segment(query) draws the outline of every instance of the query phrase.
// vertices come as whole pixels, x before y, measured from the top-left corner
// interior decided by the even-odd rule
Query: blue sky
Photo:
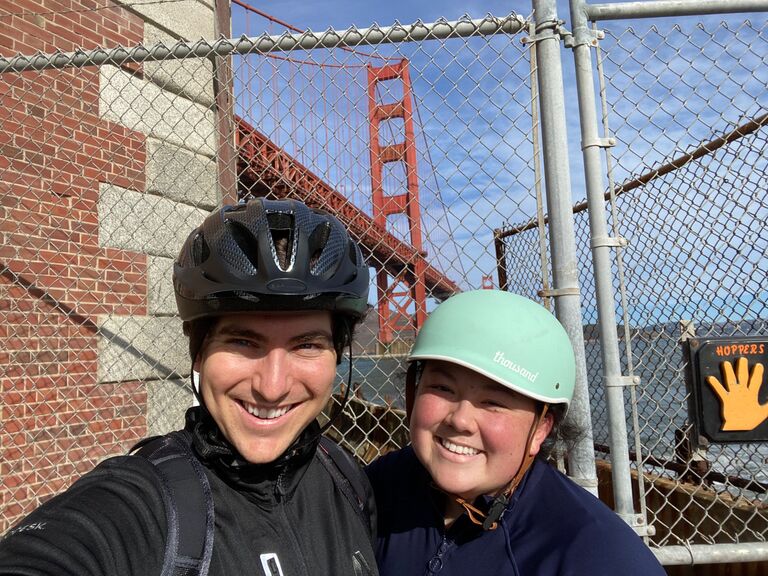
[[[518,38],[497,38],[469,43],[383,46],[376,50],[379,54],[411,58],[420,125],[416,127],[422,204],[427,206],[424,224],[429,258],[450,275],[467,279],[464,288],[478,288],[483,274],[495,274],[492,240],[493,228],[524,222],[533,215],[530,134],[526,105],[526,65]],[[674,32],[675,20],[609,21],[599,25],[613,35],[606,45],[618,47],[605,65],[617,86],[612,95],[612,130],[621,138],[623,161],[617,163],[617,184],[725,131],[728,125],[768,108],[765,48],[749,49],[750,42],[764,42],[765,13],[754,19],[755,25],[731,32],[718,27],[722,20],[741,23],[751,15],[682,18],[683,32]],[[256,7],[295,26],[315,31],[400,23],[457,19],[466,14],[478,19],[489,13],[500,16],[514,8],[526,17],[532,11],[530,2],[475,1],[409,2],[394,0],[389,2],[271,0],[252,3]],[[295,80],[285,68],[275,68],[270,91],[283,102],[275,105],[268,92],[250,89],[266,111],[265,131],[270,135],[270,119],[281,118],[271,126],[281,146],[301,148],[310,140],[291,143],[318,114],[319,100],[291,90]],[[570,139],[570,172],[574,202],[584,198],[577,102],[575,94],[571,52],[564,49],[562,61],[566,89],[566,128]],[[333,172],[339,156],[303,161],[322,174],[327,169],[329,181],[338,180],[339,189],[357,189],[363,209],[371,186],[366,181],[366,126],[360,125],[355,157],[343,161],[364,167],[347,179]],[[335,101],[337,110],[347,110],[343,98],[354,98],[349,87],[365,85],[358,79],[350,82],[339,74],[322,86],[326,100]],[[535,275],[537,243],[527,245],[528,275]],[[568,2],[558,1],[558,12],[569,28]],[[347,94],[338,94],[329,88],[335,82],[348,85]],[[355,58],[337,52],[329,58],[350,64]],[[366,106],[362,94],[356,95],[358,111],[364,115]],[[708,34],[717,28],[721,42],[711,42]],[[675,62],[667,69],[659,63],[670,56]],[[342,118],[351,125],[353,113]],[[310,58],[325,58],[319,52]]]
[[[465,0],[415,1],[399,0],[385,1],[335,0],[315,2],[308,2],[304,0],[253,0],[252,5],[297,27],[307,28],[317,31],[332,27],[336,29],[345,29],[353,25],[359,27],[368,27],[374,22],[382,26],[390,25],[398,20],[402,23],[411,23],[419,19],[429,23],[443,17],[449,20],[455,20],[465,14],[480,18],[488,13],[496,15],[504,15],[515,9],[526,16],[531,10],[530,3],[493,0]],[[567,8],[567,3],[560,2],[563,10]]]
[[[515,204],[504,208],[501,189],[512,187],[523,172],[529,171],[526,160],[530,153],[514,153],[515,142],[503,139],[504,128],[489,130],[490,124],[518,116],[518,109],[484,110],[486,94],[472,90],[470,76],[492,92],[494,84],[523,84],[525,72],[510,74],[503,70],[507,62],[512,65],[520,46],[519,38],[497,37],[490,51],[484,40],[477,43],[478,53],[467,51],[460,41],[448,48],[438,46],[436,42],[426,43],[422,51],[412,45],[384,46],[376,50],[381,54],[412,58],[414,89],[419,118],[424,123],[417,127],[417,146],[420,152],[419,171],[427,250],[438,266],[453,277],[467,277],[464,288],[479,287],[483,274],[495,274],[491,229],[506,224],[504,215],[519,212]],[[315,3],[293,0],[252,2],[253,6],[298,28],[322,31],[331,28],[342,30],[352,27],[388,26],[394,23],[433,22],[441,18],[456,20],[465,15],[480,19],[488,14],[503,16],[515,8],[524,16],[531,12],[530,4],[498,1],[388,2],[357,2],[349,0]],[[324,164],[345,163],[337,158],[313,161],[301,156],[300,148],[310,148],[311,136],[304,135],[302,125],[312,124],[315,115],[310,109],[304,117],[272,102],[271,95],[259,91],[258,99],[264,115],[263,129],[283,146],[299,155],[300,160],[322,174]],[[338,188],[363,190],[358,205],[366,209],[365,175],[345,184],[329,173],[329,178]],[[301,100],[291,82],[286,81],[276,92],[283,103],[291,99]],[[241,9],[233,7],[233,35],[244,33]],[[399,236],[407,236],[404,219],[395,216],[389,219]],[[251,17],[248,33],[256,35],[267,22]],[[367,163],[367,143],[361,141],[356,157],[361,165]],[[272,85],[285,80],[292,73],[283,68],[273,76]],[[516,94],[516,107],[524,108],[529,93]],[[493,72],[486,76],[480,70],[485,61]],[[506,52],[503,43],[514,43],[516,51]],[[359,87],[366,82],[354,79],[350,84]],[[274,25],[268,32],[275,34],[283,30]],[[326,87],[329,102],[337,98]],[[518,68],[527,66],[526,62],[517,62]],[[339,85],[348,81],[337,76]],[[561,10],[567,10],[567,3],[562,2]],[[464,79],[462,73],[470,70],[470,74]],[[533,210],[528,200],[527,213]],[[446,131],[450,141],[446,145]],[[403,176],[395,173],[393,179]]]

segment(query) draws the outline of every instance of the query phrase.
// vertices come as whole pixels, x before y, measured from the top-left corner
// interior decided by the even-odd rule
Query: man
[[[411,446],[378,459],[368,469],[379,508],[377,556],[381,576],[465,576],[535,575],[540,576],[663,576],[664,570],[637,534],[607,507],[541,458],[560,425],[575,388],[575,361],[569,338],[555,317],[537,303],[509,292],[481,290],[454,295],[435,309],[420,330],[409,358],[407,402],[410,414]]]
[[[207,574],[213,576],[376,575],[370,538],[372,530],[360,501],[366,498],[364,478],[345,478],[358,472],[351,464],[339,466],[341,449],[321,437],[322,430],[316,419],[331,397],[336,366],[366,308],[370,274],[358,248],[336,218],[295,201],[255,200],[212,213],[186,240],[174,269],[174,284],[179,312],[189,341],[193,372],[199,374],[199,388],[194,389],[201,405],[187,412],[185,429],[142,447],[145,456],[122,456],[106,460],[64,492],[35,511],[0,541],[0,575],[126,575]],[[179,535],[189,530],[205,537],[206,544],[197,550],[202,560],[192,562],[186,555],[189,542]],[[187,501],[199,495],[211,505],[204,514],[190,514]],[[159,469],[161,462],[175,459],[182,450],[193,466]]]

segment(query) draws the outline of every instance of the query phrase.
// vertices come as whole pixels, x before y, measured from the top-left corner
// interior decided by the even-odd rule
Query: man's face
[[[426,365],[418,386],[410,422],[411,441],[417,457],[430,473],[435,483],[443,490],[471,501],[481,494],[494,495],[505,489],[521,465],[528,435],[535,418],[536,404],[534,400],[519,394],[471,370],[453,363],[429,360]],[[530,454],[535,456],[552,427],[552,418],[548,415],[539,425],[530,447]]]
[[[326,311],[303,311],[299,312],[257,312],[233,314],[221,317],[207,337],[195,366],[200,375],[201,391],[205,405],[226,437],[246,460],[252,463],[268,463],[279,457],[317,416],[330,398],[336,367],[336,355],[333,345],[330,313]]]

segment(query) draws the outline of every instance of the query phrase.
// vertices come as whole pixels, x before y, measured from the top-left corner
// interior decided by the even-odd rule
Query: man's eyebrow
[[[241,327],[237,325],[223,325],[218,328],[215,333],[216,336],[224,336],[239,337],[261,342],[267,341],[268,337],[261,333],[245,327]],[[292,337],[290,341],[296,343],[310,342],[320,340],[332,342],[332,334],[326,330],[319,329],[315,330],[310,330]]]
[[[260,333],[253,330],[235,325],[225,325],[218,327],[214,334],[217,336],[230,336],[241,337],[259,341],[264,341],[268,338]]]
[[[332,334],[328,331],[319,329],[317,330],[312,330],[298,335],[291,338],[291,341],[297,343],[310,342],[319,340],[323,340],[327,342],[333,342]]]

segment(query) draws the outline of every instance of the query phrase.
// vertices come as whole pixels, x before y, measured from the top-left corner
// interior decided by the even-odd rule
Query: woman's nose
[[[466,400],[462,400],[453,404],[452,408],[449,412],[446,420],[449,425],[457,431],[470,433],[476,431],[476,425],[475,408],[472,403]]]

